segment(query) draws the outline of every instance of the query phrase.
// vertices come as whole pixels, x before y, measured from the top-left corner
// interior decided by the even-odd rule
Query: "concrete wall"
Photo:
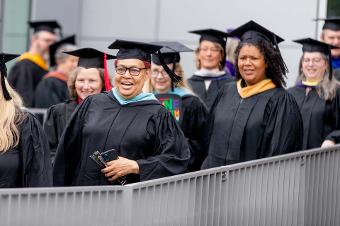
[[[290,70],[288,77],[288,86],[292,85],[297,74],[298,62],[301,53],[300,46],[291,42],[292,39],[307,37],[318,37],[319,27],[312,19],[318,17],[326,17],[326,0],[302,0],[298,1],[290,0],[227,0],[170,0],[149,0],[145,1],[129,0],[57,0],[32,0],[32,19],[58,19],[63,25],[65,34],[76,33],[81,47],[92,46],[106,51],[106,47],[117,38],[123,38],[144,41],[171,40],[178,40],[192,48],[197,48],[198,37],[192,34],[187,33],[188,30],[204,28],[214,28],[224,30],[228,28],[234,28],[252,19],[286,39],[280,46],[285,60]],[[195,70],[193,53],[186,53],[181,56],[186,75],[190,76]]]

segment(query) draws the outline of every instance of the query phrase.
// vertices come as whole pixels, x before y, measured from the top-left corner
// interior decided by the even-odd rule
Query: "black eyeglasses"
[[[125,75],[126,71],[129,71],[129,74],[132,76],[139,76],[140,72],[145,69],[148,69],[146,68],[130,67],[130,68],[122,66],[117,66],[115,69],[116,73],[120,75]]]

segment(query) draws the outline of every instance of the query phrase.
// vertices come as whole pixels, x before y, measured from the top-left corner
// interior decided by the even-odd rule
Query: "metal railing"
[[[206,170],[123,186],[50,188],[10,189],[0,190],[0,215],[1,225],[140,225],[253,225],[285,225],[299,226],[304,225],[340,225],[340,194],[339,177],[340,145],[325,149],[316,149],[279,156]]]

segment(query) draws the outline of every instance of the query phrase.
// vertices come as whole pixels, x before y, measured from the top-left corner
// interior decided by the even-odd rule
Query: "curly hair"
[[[264,57],[267,66],[266,69],[265,74],[266,72],[266,78],[267,78],[271,79],[274,84],[278,87],[285,87],[286,85],[285,78],[287,78],[286,75],[287,71],[288,71],[284,61],[283,60],[280,51],[274,47],[271,43],[265,40],[259,40],[255,42],[241,42],[238,46],[235,51],[235,63],[236,75],[237,79],[243,78],[242,77],[239,71],[238,64],[238,58],[240,51],[244,45],[252,45],[259,49],[259,50]]]

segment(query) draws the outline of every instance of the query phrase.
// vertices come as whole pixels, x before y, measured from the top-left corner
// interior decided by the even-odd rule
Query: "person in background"
[[[66,127],[59,144],[54,166],[54,186],[81,186],[122,184],[123,176],[126,183],[133,183],[187,172],[187,166],[190,159],[190,151],[186,140],[181,130],[173,117],[158,101],[153,94],[142,92],[144,83],[150,75],[151,54],[159,50],[162,46],[138,42],[122,40],[117,40],[108,47],[112,49],[119,49],[115,66],[115,80],[114,87],[111,91],[94,95],[87,97],[75,111]],[[118,158],[113,157],[107,160],[105,169],[101,167],[89,157],[97,151],[102,153],[113,149],[117,152]]]
[[[322,42],[309,38],[296,40],[294,41],[302,45],[303,54],[300,61],[300,68],[296,86],[289,89],[288,90],[295,98],[300,109],[303,121],[303,150],[320,147],[328,147],[340,143],[340,95],[339,82],[331,75],[331,64],[332,60],[330,56],[330,50],[336,48],[335,46],[331,46]]]
[[[203,144],[202,145],[204,130],[208,114],[207,108],[204,104],[190,89],[187,84],[183,70],[180,63],[180,52],[187,52],[192,50],[177,42],[154,42],[153,44],[165,46],[161,50],[164,62],[170,68],[180,77],[180,81],[175,81],[164,69],[158,55],[154,54],[152,56],[151,75],[151,79],[146,82],[145,91],[154,93],[159,100],[173,113],[179,124],[189,144],[191,153],[191,161],[189,165],[189,171],[199,170],[203,161],[201,153]]]
[[[293,96],[284,89],[285,83],[284,79],[287,69],[279,50],[278,45],[283,39],[272,32],[253,21],[249,22],[237,28],[229,34],[240,38],[240,43],[236,50],[236,68],[237,82],[228,83],[223,88],[218,95],[213,105],[207,129],[206,141],[208,154],[202,165],[202,169],[215,167],[268,157],[297,151],[301,149],[303,134],[302,120],[298,106]]]
[[[235,58],[235,51],[239,43],[239,39],[234,37],[228,37],[228,40],[226,48],[226,59],[225,68],[224,68],[227,73],[232,76],[236,76],[235,65],[234,67],[236,59]]]
[[[234,80],[231,76],[224,71],[225,62],[226,58],[226,52],[225,47],[226,45],[227,33],[218,30],[212,29],[206,29],[202,30],[189,31],[192,33],[200,35],[199,46],[196,50],[196,66],[198,70],[194,74],[188,81],[190,86],[194,92],[204,102],[208,109],[210,109],[214,100],[216,97],[219,91],[225,84]]]
[[[65,102],[54,105],[48,109],[47,114],[46,121],[44,124],[44,129],[48,138],[52,161],[53,163],[56,151],[60,138],[69,119],[76,108],[87,96],[100,93],[111,89],[111,85],[105,85],[105,80],[109,80],[109,77],[105,78],[104,66],[105,64],[104,59],[106,54],[106,59],[110,60],[116,58],[113,56],[92,48],[84,48],[64,53],[74,57],[80,58],[76,69],[70,75],[68,83],[69,93],[70,99]]]
[[[34,116],[29,113],[22,110],[22,101],[20,97],[7,82],[6,75],[6,67],[5,63],[19,56],[17,55],[0,53],[0,71],[1,75],[0,92],[0,127],[2,128],[0,131],[0,188],[40,187],[45,187],[52,186],[52,168],[49,156],[49,150],[46,137],[40,124]]]
[[[56,68],[45,75],[38,85],[35,92],[35,99],[34,104],[36,108],[48,108],[54,105],[65,101],[69,99],[69,94],[67,85],[67,81],[70,74],[77,66],[78,61],[78,57],[67,54],[64,52],[73,51],[77,49],[75,45],[75,37],[74,35],[57,42],[53,44],[49,47],[50,55],[50,66]]]
[[[340,17],[329,17],[331,18],[319,19],[317,20],[323,20],[325,21],[323,26],[322,31],[320,38],[321,41],[325,42],[325,43],[336,47],[340,47]],[[334,77],[338,80],[340,80],[340,49],[331,49],[331,64],[334,71]]]
[[[48,71],[49,67],[47,62],[49,50],[49,46],[54,43],[57,39],[57,35],[55,32],[56,29],[61,28],[57,21],[37,21],[28,23],[32,29],[33,28],[34,32],[32,36],[29,51],[25,53],[20,56],[18,62],[14,65],[9,74],[8,79],[9,84],[18,92],[21,96],[26,107],[34,107],[34,101],[35,91],[38,84],[42,78]]]

